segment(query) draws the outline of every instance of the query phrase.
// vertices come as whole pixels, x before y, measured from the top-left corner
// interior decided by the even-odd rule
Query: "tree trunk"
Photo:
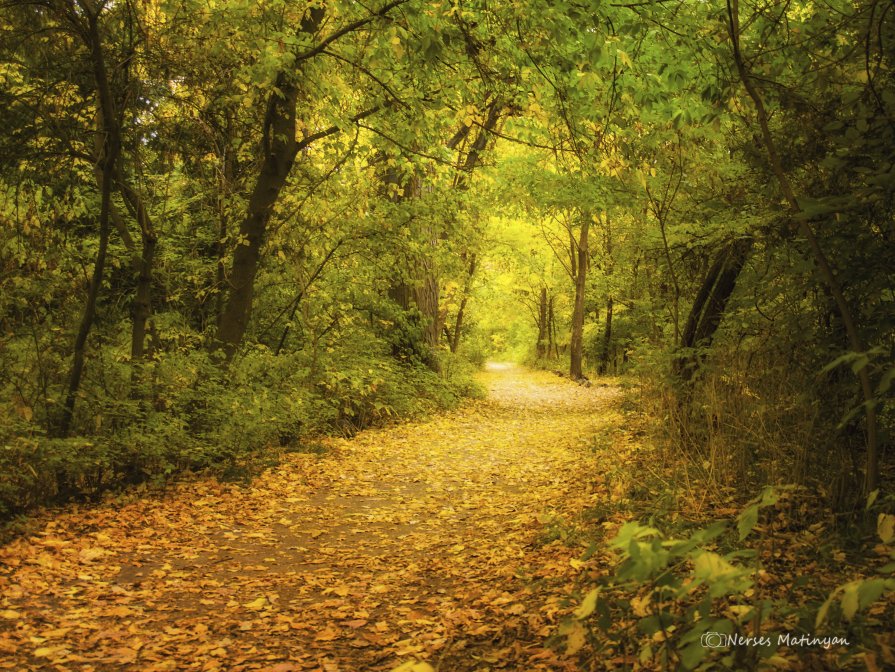
[[[610,293],[607,300],[607,306],[603,342],[598,367],[598,371],[599,375],[604,375],[608,372],[609,366],[612,334],[613,304],[613,299],[610,285]],[[606,277],[609,281],[613,274],[614,267],[612,254],[613,254],[611,219],[607,212],[605,219],[605,226],[604,230],[606,238],[605,250],[606,254]]]
[[[704,350],[710,346],[721,320],[728,301],[735,288],[738,277],[753,243],[752,238],[743,238],[731,242],[721,250],[705,277],[697,295],[682,334],[680,346],[681,350],[674,363],[674,371],[685,385],[689,386],[704,359]]]
[[[559,358],[558,344],[557,344],[554,305],[555,296],[550,296],[548,303],[548,318],[547,323],[548,339],[547,356],[551,357],[551,350],[556,358]]]
[[[440,299],[440,290],[437,271],[433,259],[427,255],[418,260],[418,267],[422,271],[421,276],[411,288],[412,297],[423,318],[423,337],[425,344],[431,348],[437,348],[443,328],[443,317],[439,309]],[[437,234],[430,229],[428,243],[431,250],[437,246]]]
[[[218,346],[222,348],[226,362],[232,358],[246,331],[251,314],[255,279],[271,213],[291,170],[296,154],[296,114],[298,87],[282,72],[277,78],[275,87],[282,94],[271,93],[265,122],[264,159],[249,200],[245,216],[239,228],[240,239],[235,250],[229,279],[230,291],[221,314],[217,336]]]
[[[152,278],[157,242],[156,234],[144,202],[141,196],[125,182],[122,171],[118,170],[119,189],[136,218],[141,234],[141,252],[137,267],[137,284],[133,306],[133,318],[131,344],[131,360],[134,367],[139,367],[139,361],[144,358],[147,323],[151,314]]]
[[[455,354],[459,347],[464,315],[473,279],[477,265],[477,257],[475,253],[470,254],[470,261],[468,267],[466,280],[464,284],[463,293],[456,320],[453,334],[450,340],[450,351]]]
[[[229,279],[230,291],[220,317],[215,347],[222,350],[225,363],[231,360],[242,340],[251,317],[255,280],[271,214],[292,169],[299,147],[296,137],[297,125],[297,107],[299,92],[293,73],[283,71],[277,75],[273,91],[270,95],[264,121],[261,168],[250,196],[245,215],[240,225],[239,233],[240,239],[235,249]],[[302,33],[315,34],[322,22],[325,11],[320,8],[313,8],[306,13],[301,25]]]
[[[575,380],[583,378],[582,362],[583,358],[583,331],[585,312],[585,295],[588,261],[588,237],[590,222],[589,216],[584,216],[577,245],[577,267],[575,275],[575,295],[571,329],[570,348],[570,377]]]
[[[97,129],[103,138],[102,152],[98,159],[101,169],[101,205],[99,217],[99,245],[81,319],[74,343],[72,364],[70,369],[67,394],[63,406],[58,435],[63,438],[69,435],[76,400],[83,374],[87,340],[95,318],[97,301],[103,278],[110,231],[111,195],[117,160],[120,152],[120,131],[110,84],[108,79],[98,26],[99,12],[87,15],[87,28],[86,39],[90,54],[98,101]]]
[[[608,372],[610,356],[611,337],[612,331],[613,305],[613,298],[610,294],[607,304],[604,335],[598,369],[599,375],[604,375]]]
[[[544,358],[545,354],[549,351],[547,350],[548,330],[548,309],[547,288],[543,285],[540,292],[538,318],[538,338],[536,348],[536,353],[539,360]]]

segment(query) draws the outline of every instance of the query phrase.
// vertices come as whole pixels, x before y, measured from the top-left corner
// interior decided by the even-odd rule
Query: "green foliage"
[[[401,363],[391,358],[385,342],[372,349],[369,333],[364,336],[365,350],[358,341],[327,353],[315,364],[302,350],[276,356],[263,346],[252,347],[224,373],[205,351],[187,350],[162,354],[144,370],[143,388],[130,388],[129,367],[113,362],[102,373],[105,389],[89,384],[83,392],[91,397],[77,418],[79,436],[63,439],[49,437],[35,422],[8,409],[0,441],[0,516],[6,517],[36,505],[79,497],[98,497],[108,490],[146,481],[162,482],[182,472],[208,470],[225,477],[248,476],[281,448],[313,443],[321,435],[334,432],[352,433],[365,427],[455,406],[463,396],[481,396],[481,390],[472,378],[475,369],[464,360],[444,354],[439,374],[419,363]]]
[[[681,537],[667,535],[655,527],[632,522],[624,523],[609,543],[620,561],[613,574],[588,593],[560,632],[569,636],[581,626],[597,628],[590,634],[594,646],[629,652],[643,665],[655,664],[680,669],[748,669],[779,664],[789,641],[804,638],[833,644],[849,642],[843,656],[861,656],[858,644],[873,646],[873,630],[868,625],[880,623],[873,615],[860,615],[895,589],[895,562],[878,568],[879,576],[855,579],[832,590],[825,602],[804,601],[802,589],[808,577],[792,577],[788,591],[774,595],[759,585],[768,556],[761,539],[748,548],[741,545],[754,530],[765,509],[771,514],[792,487],[766,487],[737,517],[735,536],[727,521],[719,521]],[[877,520],[877,535],[895,560],[895,515],[880,513]]]

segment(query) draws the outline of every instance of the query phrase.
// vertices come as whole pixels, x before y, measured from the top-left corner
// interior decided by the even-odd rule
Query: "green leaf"
[[[575,617],[579,619],[583,619],[586,618],[592,614],[596,608],[599,592],[599,588],[595,588],[588,593],[578,608],[574,613]]]
[[[886,589],[886,580],[881,578],[873,578],[861,582],[858,588],[859,606],[860,609],[865,609],[880,598],[880,597]]]
[[[695,642],[686,646],[680,653],[680,657],[681,663],[684,669],[695,669],[704,659],[707,653],[707,649],[699,642]]]
[[[706,551],[701,553],[696,557],[694,565],[694,572],[697,577],[711,582],[731,575],[740,571],[740,570],[726,561],[723,557],[716,553]]]
[[[828,614],[830,606],[832,605],[833,601],[840,589],[838,588],[831,593],[818,610],[815,620],[815,628],[819,628],[820,626],[825,620]]]
[[[745,508],[738,517],[737,527],[739,536],[739,541],[743,541],[749,534],[758,522],[759,504],[757,503]]]

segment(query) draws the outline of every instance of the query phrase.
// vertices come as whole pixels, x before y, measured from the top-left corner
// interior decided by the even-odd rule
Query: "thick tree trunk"
[[[432,256],[425,254],[417,260],[417,266],[420,271],[420,275],[412,287],[411,292],[414,303],[420,312],[423,320],[422,328],[424,341],[427,346],[434,349],[438,346],[444,325],[444,317],[440,310],[440,290],[438,273]],[[433,227],[426,231],[427,237],[427,247],[434,252],[438,244],[438,236]]]
[[[406,282],[397,282],[388,289],[388,296],[402,309],[406,311],[410,306],[410,288]]]
[[[297,107],[299,92],[293,73],[284,71],[278,74],[268,101],[264,122],[261,167],[248,201],[246,212],[239,229],[240,240],[234,252],[229,280],[230,290],[220,318],[215,347],[222,350],[225,362],[230,362],[242,340],[251,318],[255,280],[271,214],[292,169],[299,147],[296,137],[297,127]],[[307,34],[316,33],[324,18],[324,10],[320,8],[309,9],[302,22],[301,31]]]
[[[570,377],[575,380],[583,378],[582,364],[583,360],[583,331],[585,312],[585,296],[589,249],[588,248],[588,237],[590,222],[589,216],[584,216],[577,245],[577,267],[575,275],[575,295],[571,329],[570,348]]]
[[[709,347],[719,326],[729,299],[734,291],[738,277],[752,246],[752,238],[743,238],[732,242],[722,249],[707,273],[696,297],[681,338],[681,351],[674,363],[675,372],[684,384],[690,384],[704,359],[704,350]]]
[[[217,339],[227,361],[232,358],[246,331],[251,314],[255,280],[268,225],[273,208],[293,166],[296,154],[296,113],[298,89],[287,74],[280,73],[274,86],[281,94],[271,93],[265,125],[264,156],[260,171],[249,199],[246,214],[239,228],[240,240],[235,249],[229,280],[230,290],[220,317]]]
[[[139,367],[140,360],[144,358],[147,323],[151,315],[151,309],[153,273],[157,242],[156,234],[144,202],[141,196],[125,182],[122,171],[118,170],[119,191],[126,200],[136,219],[141,233],[141,252],[137,267],[137,284],[133,306],[133,316],[131,346],[131,359],[134,366]]]
[[[544,285],[540,290],[538,317],[538,338],[536,348],[536,354],[538,359],[543,359],[548,350],[548,346],[547,342],[548,338],[548,306],[547,289]]]

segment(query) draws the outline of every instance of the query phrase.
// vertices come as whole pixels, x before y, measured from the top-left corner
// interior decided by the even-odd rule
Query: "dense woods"
[[[706,492],[744,504],[768,483],[804,487],[839,525],[876,525],[878,511],[890,511],[895,402],[895,10],[880,0],[454,2],[426,0],[296,2],[292,0],[3,0],[0,13],[0,517],[11,519],[41,505],[89,499],[136,484],[160,485],[183,473],[209,471],[227,480],[249,478],[285,451],[312,450],[318,439],[447,409],[483,393],[473,374],[487,360],[516,360],[590,386],[606,375],[622,376],[644,437]],[[777,501],[765,491],[752,513]]]

